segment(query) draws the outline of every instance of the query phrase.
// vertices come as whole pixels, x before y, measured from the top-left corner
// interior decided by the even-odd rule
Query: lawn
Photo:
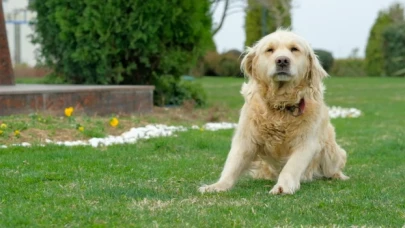
[[[16,77],[15,80],[16,83],[19,84],[44,84],[45,82],[45,78],[29,77]]]
[[[260,180],[253,180],[247,177],[242,178],[232,191],[215,194],[199,194],[196,189],[202,184],[214,182],[218,178],[230,146],[232,130],[212,132],[196,130],[178,133],[178,137],[150,139],[133,144],[98,148],[49,146],[28,148],[14,147],[0,150],[0,227],[159,227],[243,227],[306,226],[377,226],[400,227],[405,226],[405,80],[397,78],[327,78],[326,102],[331,106],[355,107],[363,111],[363,116],[355,119],[336,119],[332,121],[336,128],[338,141],[348,152],[349,157],[345,172],[351,179],[347,182],[323,180],[302,184],[300,191],[291,196],[274,196],[267,193],[275,182]],[[218,120],[236,121],[238,110],[242,103],[239,91],[242,79],[226,78],[204,78],[199,80],[207,90],[209,107],[205,111],[193,110],[208,115],[215,109],[226,110],[227,116],[218,116]],[[186,121],[179,119],[171,119],[170,124],[191,124],[191,118]],[[137,116],[135,121],[127,121],[128,125],[132,123],[142,124],[142,117]],[[162,118],[154,121],[166,121]]]

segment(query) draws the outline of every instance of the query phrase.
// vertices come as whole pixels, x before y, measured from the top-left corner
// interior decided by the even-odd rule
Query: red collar
[[[289,106],[286,106],[285,109],[291,113],[294,117],[297,117],[303,114],[305,109],[305,104],[306,106],[304,98],[301,98],[300,102],[297,104]]]

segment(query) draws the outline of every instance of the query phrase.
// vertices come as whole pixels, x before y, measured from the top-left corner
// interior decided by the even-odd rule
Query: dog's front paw
[[[269,193],[272,194],[276,195],[277,194],[293,194],[300,188],[300,184],[299,181],[295,181],[294,179],[289,176],[290,177],[284,178],[280,177],[276,185],[271,189]]]
[[[210,192],[221,192],[229,190],[230,188],[229,186],[219,183],[214,183],[216,184],[208,185],[204,185],[199,188],[199,192],[203,193]]]
[[[350,177],[349,177],[344,174],[342,173],[344,172],[340,172],[332,176],[333,179],[346,180],[350,179]]]

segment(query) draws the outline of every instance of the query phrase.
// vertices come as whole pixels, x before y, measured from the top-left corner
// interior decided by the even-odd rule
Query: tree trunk
[[[8,43],[7,36],[3,6],[3,2],[4,1],[0,0],[0,85],[13,85],[15,84],[10,54]]]

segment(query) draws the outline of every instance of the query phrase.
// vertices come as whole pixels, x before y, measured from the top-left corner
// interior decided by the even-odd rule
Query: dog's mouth
[[[292,76],[290,72],[286,71],[277,71],[274,76],[274,79],[277,81],[287,81],[291,80]]]

